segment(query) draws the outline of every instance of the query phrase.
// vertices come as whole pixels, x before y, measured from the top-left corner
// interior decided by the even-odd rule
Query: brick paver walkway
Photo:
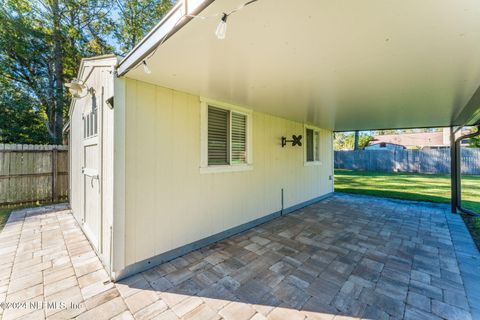
[[[43,212],[24,210],[13,215],[0,237],[0,298],[13,302],[33,301],[66,302],[66,308],[6,308],[3,314],[4,320],[23,316],[36,317],[95,319],[151,319],[286,319],[480,319],[480,256],[459,216],[448,213],[448,206],[396,201],[367,197],[338,194],[328,199],[157,267],[112,284],[82,233],[68,211]]]
[[[26,209],[12,213],[6,226],[0,234],[0,301],[4,302],[0,311],[0,318],[6,319],[70,319],[96,308],[105,310],[104,316],[97,319],[107,319],[128,309],[121,298],[115,299],[119,294],[86,238],[65,205],[56,205],[39,208]],[[106,305],[111,306],[111,310],[107,310]]]

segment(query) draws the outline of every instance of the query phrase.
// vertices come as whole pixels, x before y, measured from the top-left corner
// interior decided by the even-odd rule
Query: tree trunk
[[[357,150],[359,150],[359,131],[357,131],[359,130],[355,131],[354,142],[354,148],[355,152]]]
[[[64,100],[63,77],[63,63],[62,40],[60,20],[60,10],[58,0],[53,0],[52,3],[53,29],[53,41],[54,49],[53,47],[54,59],[54,85],[55,89],[54,98],[53,126],[55,135],[53,143],[58,144],[62,144],[63,115],[64,109]]]

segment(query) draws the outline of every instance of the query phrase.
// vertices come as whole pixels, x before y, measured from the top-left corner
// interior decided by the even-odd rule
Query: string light
[[[232,14],[255,2],[259,1],[257,0],[251,0],[233,10],[228,13],[223,13],[220,21],[215,31],[215,34],[219,40],[223,40],[226,38],[227,24],[227,18]]]
[[[146,74],[150,74],[152,73],[147,64],[145,60],[143,60],[143,67],[144,71]]]
[[[221,40],[225,39],[226,35],[227,27],[227,21],[228,15],[225,13],[223,13],[223,15],[215,31],[215,34],[219,40]]]
[[[213,18],[217,17],[221,15],[220,21],[215,30],[215,35],[219,40],[223,40],[226,38],[227,24],[227,20],[230,15],[236,12],[241,10],[247,6],[260,0],[251,0],[228,12],[218,13],[207,16],[186,14],[179,18],[176,22],[171,30],[165,35],[163,37],[159,44],[155,48],[142,62],[133,67],[133,69],[137,68],[142,63],[145,74],[151,74],[152,72],[149,68],[146,61],[152,57],[158,49],[170,35],[171,31],[174,30],[176,25],[180,22],[182,18],[187,17],[195,19],[199,19],[204,20],[209,18]],[[131,70],[131,68],[126,71],[127,72]]]

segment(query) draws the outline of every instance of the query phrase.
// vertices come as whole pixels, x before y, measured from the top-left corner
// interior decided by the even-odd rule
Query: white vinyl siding
[[[115,162],[115,170],[125,173],[124,190],[116,194],[115,205],[125,205],[125,234],[113,233],[115,246],[125,245],[124,256],[116,255],[126,267],[138,262],[263,217],[282,209],[281,195],[283,190],[285,209],[329,193],[333,191],[333,155],[331,131],[319,128],[320,138],[319,146],[322,165],[305,166],[305,127],[304,123],[250,110],[244,106],[238,106],[125,78],[115,80],[125,82],[125,106],[120,102],[123,98],[115,96],[115,114],[124,113],[121,117],[126,123],[118,122],[125,134],[125,167],[118,168],[122,163]],[[208,166],[208,109],[209,105],[245,115],[247,122],[246,164]],[[302,147],[281,148],[281,136],[289,137],[302,134]],[[121,144],[115,152],[122,152]]]

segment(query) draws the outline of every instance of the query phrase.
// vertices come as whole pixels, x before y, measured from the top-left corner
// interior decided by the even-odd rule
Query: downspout
[[[471,215],[480,216],[480,213],[477,213],[468,209],[463,208],[461,204],[461,141],[467,139],[480,135],[480,123],[476,126],[478,131],[471,133],[455,138],[455,132],[461,129],[461,127],[455,131],[451,128],[450,138],[451,140],[451,203],[452,213],[456,213],[459,211]]]

